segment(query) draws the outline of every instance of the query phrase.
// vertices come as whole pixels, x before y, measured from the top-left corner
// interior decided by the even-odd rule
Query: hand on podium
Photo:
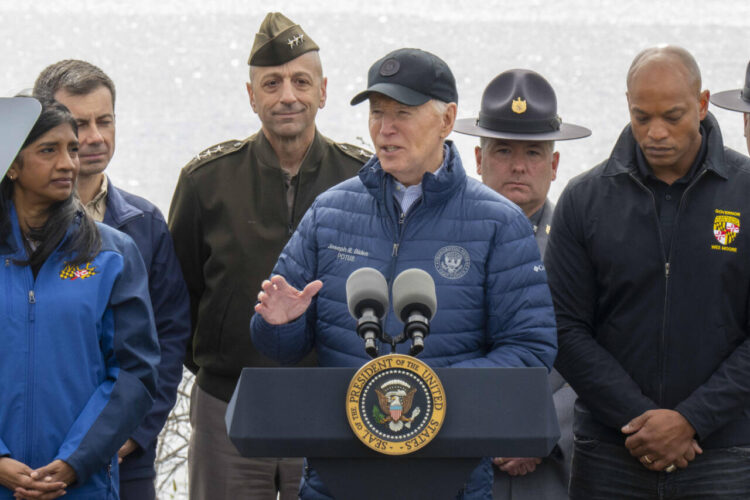
[[[264,280],[261,286],[262,290],[258,295],[258,302],[255,306],[255,312],[261,315],[266,322],[273,325],[285,324],[296,319],[306,311],[315,295],[319,292],[323,285],[322,281],[316,280],[311,282],[301,291],[288,284],[283,276],[275,275],[269,280]]]

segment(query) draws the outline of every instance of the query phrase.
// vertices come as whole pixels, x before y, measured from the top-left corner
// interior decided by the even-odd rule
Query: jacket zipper
[[[33,401],[34,403],[33,392],[35,383],[33,366],[35,357],[34,353],[35,347],[35,339],[34,330],[36,297],[32,286],[28,292],[28,317],[29,321],[28,328],[28,335],[29,349],[26,378],[27,382],[26,403],[27,412],[26,419],[26,455],[28,462],[33,462],[32,452],[34,412]],[[27,273],[31,273],[31,269],[26,269]]]
[[[658,383],[659,405],[663,400],[665,371],[664,362],[664,355],[666,340],[666,335],[668,312],[669,282],[671,270],[672,249],[674,245],[670,244],[669,252],[665,256],[663,236],[658,214],[656,212],[656,203],[654,193],[647,187],[631,172],[629,175],[643,190],[650,194],[654,210],[653,210],[660,242],[664,264],[665,287],[661,329],[659,341],[659,364],[658,368],[659,372]],[[707,170],[703,169],[691,183],[687,186],[680,199],[672,233],[673,240],[677,231],[681,212],[686,198],[691,189],[703,176]]]

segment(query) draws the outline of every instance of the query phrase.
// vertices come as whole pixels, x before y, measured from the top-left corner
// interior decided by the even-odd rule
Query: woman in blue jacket
[[[52,100],[43,100],[41,114],[0,184],[0,383],[0,498],[56,498],[65,494],[70,498],[117,498],[117,450],[143,418],[153,400],[158,351],[144,265],[131,238],[94,222],[84,211],[74,192],[79,167],[76,123],[67,108]]]

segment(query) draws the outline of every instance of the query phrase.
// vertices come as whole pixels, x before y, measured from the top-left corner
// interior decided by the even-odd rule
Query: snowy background
[[[248,54],[256,31],[267,10],[280,10],[297,23],[319,44],[328,82],[328,102],[316,120],[321,132],[338,141],[369,145],[366,123],[367,106],[349,107],[351,97],[366,86],[367,68],[386,53],[400,47],[417,47],[436,53],[448,63],[457,78],[459,93],[459,118],[476,116],[484,87],[496,74],[516,66],[536,70],[546,77],[556,89],[562,119],[591,128],[594,134],[588,139],[558,143],[561,161],[558,180],[552,184],[551,198],[556,199],[568,179],[604,159],[628,119],[625,97],[625,75],[634,55],[643,48],[664,43],[680,44],[693,53],[703,72],[704,87],[714,92],[741,87],[750,53],[750,3],[746,0],[703,1],[545,0],[507,1],[420,0],[394,1],[332,0],[325,2],[166,0],[94,1],[0,0],[0,95],[10,95],[32,85],[41,68],[63,58],[83,58],[101,67],[117,83],[117,151],[108,172],[118,185],[154,201],[166,214],[180,168],[202,149],[224,140],[247,137],[261,126],[248,103],[245,87]],[[711,107],[723,128],[726,145],[745,152],[741,115]],[[473,148],[477,139],[453,133],[468,172],[474,173]],[[161,497],[186,498],[184,469],[180,469]]]

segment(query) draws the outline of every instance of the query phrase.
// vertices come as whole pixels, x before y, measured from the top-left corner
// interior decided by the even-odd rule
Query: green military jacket
[[[248,366],[276,366],[275,362],[260,354],[251,343],[249,323],[262,281],[268,278],[280,253],[304,214],[317,195],[336,184],[355,175],[371,154],[352,145],[334,143],[317,132],[294,181],[298,184],[291,214],[288,208],[284,174],[273,149],[263,133],[259,132],[243,141],[227,141],[201,152],[182,169],[170,208],[169,225],[191,298],[192,335],[185,364],[196,375],[199,386],[213,396],[226,401],[230,399],[242,368]]]

